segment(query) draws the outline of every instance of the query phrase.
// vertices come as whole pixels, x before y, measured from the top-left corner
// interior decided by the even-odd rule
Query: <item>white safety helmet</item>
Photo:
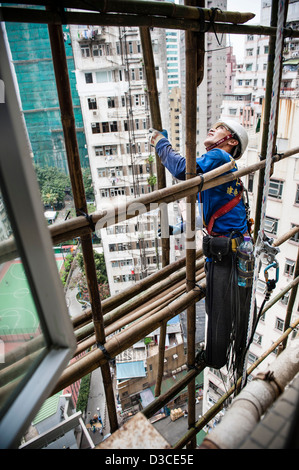
[[[233,137],[237,139],[239,141],[239,145],[236,148],[232,155],[236,161],[238,158],[239,160],[245,151],[248,144],[248,135],[246,131],[243,126],[236,121],[228,119],[226,119],[221,121],[217,121],[213,126],[213,128],[217,128],[219,125],[223,125],[231,131]]]

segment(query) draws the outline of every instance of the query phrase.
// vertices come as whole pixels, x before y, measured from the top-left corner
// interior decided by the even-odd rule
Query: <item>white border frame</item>
[[[4,103],[0,102],[0,171],[1,187],[14,233],[16,243],[23,262],[27,277],[33,294],[48,346],[42,359],[15,400],[10,406],[0,421],[0,448],[13,448],[17,446],[22,435],[26,430],[43,403],[49,396],[76,348],[76,341],[67,308],[63,290],[56,265],[51,238],[43,212],[37,180],[30,156],[29,147],[25,126],[14,85],[14,77],[9,60],[9,52],[4,24],[0,22],[0,79],[4,82],[5,90]]]

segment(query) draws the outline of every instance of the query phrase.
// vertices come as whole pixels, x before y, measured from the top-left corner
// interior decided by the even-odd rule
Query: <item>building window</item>
[[[251,364],[252,364],[258,360],[258,356],[254,355],[253,353],[249,352],[248,357],[248,363]]]
[[[98,122],[94,123],[91,123],[91,127],[93,135],[94,134],[102,132],[100,130],[100,123]]]
[[[289,292],[287,292],[287,293],[283,295],[280,299],[280,301],[283,305],[287,305],[288,304],[289,296]]]
[[[90,50],[89,45],[81,45],[81,53],[82,57],[86,58],[89,57],[90,57]]]
[[[277,235],[278,225],[278,219],[270,217],[266,217],[265,220],[265,231],[266,231],[275,235]]]
[[[284,327],[284,321],[281,319],[277,317],[275,323],[275,329],[280,330],[278,331],[283,331]]]
[[[115,98],[108,97],[107,100],[108,108],[115,108]]]
[[[85,81],[87,84],[92,83],[93,83],[93,78],[92,73],[85,73]]]
[[[271,179],[270,182],[268,195],[271,197],[281,200],[282,199],[283,183],[282,181]]]
[[[97,103],[96,98],[88,98],[88,106],[90,110],[93,109],[97,109]]]
[[[295,204],[299,204],[299,185],[297,185],[297,188],[295,200]]]
[[[253,338],[253,342],[256,344],[261,346],[262,344],[262,335],[258,334],[260,333],[255,333]]]
[[[249,174],[248,177],[248,192],[252,193],[253,192],[254,184],[254,174]]]
[[[294,261],[287,259],[286,260],[284,271],[284,275],[285,274],[289,276],[293,276],[294,273],[295,261]]]
[[[293,242],[299,243],[299,232],[298,232],[293,236],[292,236],[290,240],[295,241]],[[294,224],[291,224],[291,229],[292,229],[296,226],[298,225]]]
[[[117,132],[118,128],[117,123],[117,121],[112,121],[114,122],[110,122],[109,125],[110,128],[110,132]]]
[[[104,83],[111,82],[112,80],[112,73],[109,69],[109,71],[99,71],[95,73],[96,75],[96,82],[99,83]]]
[[[102,132],[104,133],[108,133],[109,131],[109,123],[107,122],[102,122]]]

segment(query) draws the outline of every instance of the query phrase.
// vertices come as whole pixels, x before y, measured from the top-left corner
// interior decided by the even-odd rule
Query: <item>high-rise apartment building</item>
[[[141,42],[138,28],[72,26],[70,30],[74,53],[78,93],[80,97],[86,135],[87,147],[94,189],[96,205],[98,210],[118,205],[150,192],[156,187],[155,158],[149,144],[149,130],[151,122],[146,80],[142,54]],[[157,235],[159,223],[159,213],[155,211],[101,230],[102,239],[111,294],[117,293],[161,267],[160,250]],[[155,65],[155,70],[163,125],[168,128],[168,93],[166,59],[165,32],[161,30],[152,30],[151,34]]]
[[[67,172],[67,160],[57,92],[49,37],[48,28],[46,24],[22,23],[15,23],[7,22],[5,25],[19,96],[28,134],[28,142],[31,150],[34,163],[42,167],[56,167],[63,171]],[[82,168],[88,168],[89,164],[86,157],[85,138],[80,102],[76,88],[76,78],[74,73],[74,62],[68,27],[64,25],[63,29],[64,33],[65,45],[76,127],[80,160]]]

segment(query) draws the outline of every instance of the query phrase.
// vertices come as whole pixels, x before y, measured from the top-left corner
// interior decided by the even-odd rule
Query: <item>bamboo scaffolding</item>
[[[183,257],[149,276],[148,277],[137,282],[132,286],[114,296],[102,301],[103,314],[105,315],[109,312],[121,305],[123,309],[126,302],[131,300],[135,296],[139,295],[157,283],[161,282],[172,282],[171,274],[181,272],[181,270],[185,270],[184,264],[187,258]],[[91,320],[91,309],[86,310],[88,311],[73,319],[73,327],[76,328]],[[202,257],[203,253],[201,249],[196,251],[195,258],[197,259]],[[141,298],[140,303],[141,304],[143,300]]]
[[[70,11],[52,12],[41,10],[10,7],[0,7],[0,16],[2,21],[13,22],[19,22],[57,24],[75,24],[79,25],[84,24],[110,26],[134,26],[139,27],[143,26],[185,30],[199,32],[203,30],[206,32],[211,30],[210,15],[211,10],[204,8],[204,15],[206,19],[202,25],[199,19],[199,14],[198,10],[191,7],[186,7],[185,13],[182,18],[151,16],[152,10],[145,17],[143,9],[140,14],[119,13],[125,11],[123,7],[126,3],[122,2],[122,7],[117,15],[114,14],[74,12]],[[222,12],[222,14],[229,15],[231,20],[239,24],[224,23],[220,23],[221,19],[217,16],[212,29],[218,33],[241,34],[248,34],[276,36],[276,27],[257,25],[246,25],[242,23],[249,21],[254,15],[251,13],[229,12]],[[299,37],[299,32],[295,31],[291,28],[284,28],[284,37]],[[164,4],[154,2],[156,7],[160,7],[164,8]],[[44,5],[46,2],[35,2],[36,5]],[[184,6],[175,4],[175,10]],[[27,5],[29,2],[21,2],[21,4]],[[149,2],[144,2],[142,8]],[[93,8],[88,5],[88,11]],[[82,9],[86,8],[86,5],[82,5]],[[173,4],[169,4],[173,9]],[[196,20],[191,18],[196,16]],[[228,17],[226,21],[230,21]]]
[[[286,387],[294,378],[299,371],[299,362],[294,360],[299,350],[299,337],[292,342],[292,347],[289,347],[270,365],[262,376],[257,375],[254,380],[247,385],[233,402],[220,424],[214,429],[206,437],[202,444],[202,448],[229,449],[234,449],[239,448],[247,438],[260,420],[262,416],[277,399]]]
[[[157,85],[155,73],[155,66],[150,32],[149,28],[140,27],[140,33],[146,77],[151,116],[152,124],[155,129],[162,131],[163,129],[160,111]],[[164,362],[166,331],[166,323],[163,323],[160,328],[159,357],[157,376],[155,390],[155,396],[160,394],[162,378],[163,378]],[[165,228],[168,231],[169,224],[168,219],[168,209],[165,205],[161,210],[161,224],[162,236],[161,240],[162,250],[162,267],[169,265],[170,249],[169,238],[163,236]],[[159,190],[166,187],[166,176],[165,169],[156,153],[157,185]]]
[[[201,177],[199,176],[162,190],[158,190],[136,199],[132,202],[119,206],[115,206],[108,211],[95,211],[92,215],[92,219],[94,223],[101,221],[102,225],[109,226],[113,225],[119,221],[124,221],[136,216],[135,209],[145,212],[156,208],[155,204],[173,202],[190,194],[197,193],[201,182]],[[49,230],[52,238],[53,245],[63,242],[72,238],[80,236],[85,233],[91,233],[92,231],[86,218],[79,215],[76,219],[72,219],[49,226]],[[214,173],[217,169],[204,175],[204,181],[202,191],[218,185],[227,182],[257,171],[265,167],[265,161],[260,161],[240,170],[231,173],[220,178]],[[12,239],[0,243],[0,263],[16,258],[18,255],[14,240]],[[284,159],[299,153],[299,147],[295,147],[282,154],[273,156],[271,161],[275,164]],[[230,169],[230,165],[225,169],[224,165],[218,173],[224,173]],[[119,295],[114,296],[119,299]]]
[[[103,319],[105,327],[111,325],[115,322],[123,318],[127,315],[133,312],[141,306],[145,306],[148,301],[153,306],[153,299],[156,299],[158,294],[164,295],[168,290],[175,289],[179,282],[183,282],[185,275],[185,269],[173,274],[163,281],[161,281],[145,292],[137,298],[130,301],[125,305],[119,309],[105,314]],[[91,321],[87,326],[83,327],[84,332],[86,332],[82,334],[88,334],[93,333],[93,325]],[[202,269],[204,261],[200,260],[197,265],[197,269]],[[82,339],[79,332],[77,335],[77,339],[78,341]]]
[[[182,449],[190,439],[196,435],[210,420],[216,416],[218,412],[222,409],[226,401],[235,391],[239,387],[241,383],[242,378],[239,378],[236,385],[234,385],[218,400],[216,404],[211,407],[196,423],[194,427],[187,432],[173,447],[173,449]],[[271,347],[262,354],[257,361],[256,361],[248,368],[247,373],[248,376],[264,361],[293,330],[299,323],[299,318],[291,325],[277,341],[273,343]],[[152,411],[144,410],[148,418],[152,415]],[[160,405],[164,406],[162,399]]]
[[[57,25],[48,25],[49,34],[57,89],[60,106],[62,124],[71,183],[74,197],[74,201],[77,213],[88,213],[78,148],[75,123],[71,92],[68,73],[67,62],[62,27]],[[98,288],[91,233],[81,236],[81,244],[90,299],[92,307],[92,314],[97,343],[102,344],[105,342],[105,335],[104,331],[100,297]],[[102,368],[102,375],[109,414],[110,427],[112,432],[118,428],[118,424],[112,382],[109,364],[105,363]]]
[[[93,350],[66,368],[52,393],[53,394],[63,389],[74,382],[108,361],[124,350],[128,348],[154,330],[159,327],[162,321],[167,321],[187,308],[191,303],[196,302],[203,298],[203,294],[201,290],[194,290],[184,295],[179,299],[170,305],[146,319],[136,327],[129,327],[116,334],[104,344],[105,352],[100,349]],[[203,282],[202,286],[204,289],[205,285]]]
[[[133,322],[136,325],[138,321],[142,321],[165,307],[175,300],[185,292],[185,285],[184,281],[182,281],[164,293],[163,294],[163,298],[161,298],[140,309],[130,312],[125,316],[115,321],[109,326],[105,328],[105,334],[108,336],[120,329]],[[88,331],[83,331],[80,337],[77,337],[78,342],[80,341],[74,354],[76,356],[95,344],[95,335],[89,336],[92,332],[92,325],[89,325]],[[196,278],[196,282],[203,280],[205,276],[203,268],[198,271]],[[104,325],[105,323],[105,317],[104,319]],[[89,337],[85,339],[88,335]]]
[[[117,0],[109,0],[109,2],[102,0],[90,0],[87,5],[85,1],[71,0],[62,0],[60,4],[62,11],[66,14],[68,13],[62,9],[75,9],[93,11],[97,12],[99,16],[103,14],[114,13],[123,13],[143,16],[166,17],[173,19],[177,18],[187,20],[189,19],[210,21],[211,10],[206,8],[202,8],[200,13],[198,9],[188,5],[180,5],[169,2],[148,1],[144,2],[140,0],[130,0],[130,2],[124,2]],[[223,11],[219,9],[215,14],[215,22],[227,22],[237,24],[242,24],[254,18],[254,14],[250,12],[246,12],[242,13],[237,11]],[[18,5],[22,5],[53,6],[57,5],[54,1],[44,1],[34,0],[30,2],[19,1]],[[41,10],[35,10],[31,13],[33,14]],[[60,13],[60,21],[62,20]],[[47,15],[49,19],[51,15]]]
[[[95,349],[65,370],[52,394],[77,380],[96,368],[101,366],[109,414],[111,433],[118,428],[109,364],[109,360],[161,325],[166,326],[166,321],[187,308],[188,314],[188,329],[192,328],[194,317],[194,304],[204,296],[203,292],[194,290],[195,279],[202,279],[203,271],[196,272],[194,261],[194,248],[186,253],[186,285],[174,275],[170,281],[164,285],[164,293],[168,291],[167,298],[158,298],[150,305],[145,305],[140,309],[140,298],[132,298],[144,284],[138,286],[136,291],[132,290],[107,302],[107,316],[104,317],[104,308],[99,298],[91,239],[91,229],[85,217],[78,216],[76,220],[51,228],[52,241],[56,243],[80,235],[92,308],[88,314],[74,325],[78,326],[89,321],[92,316],[93,343],[100,343],[105,349]],[[71,105],[63,40],[61,24],[72,24],[121,25],[145,27],[144,33],[148,34],[148,27],[170,28],[186,30],[189,66],[195,66],[196,81],[200,83],[200,71],[196,63],[200,55],[198,44],[195,40],[194,32],[208,31],[212,26],[210,20],[211,10],[187,5],[159,2],[145,2],[138,0],[123,2],[116,0],[91,0],[89,5],[80,0],[68,0],[60,2],[61,7],[57,9],[57,2],[33,0],[30,5],[46,5],[46,10],[0,7],[1,21],[48,23],[65,140],[76,209],[88,214],[77,148],[73,112]],[[200,369],[191,369],[182,381],[144,410],[144,414],[149,417],[153,410],[158,410],[173,393],[179,391],[187,384],[189,391],[189,425],[193,428],[176,444],[177,449],[192,441],[194,446],[196,433],[206,418],[200,420],[200,424],[194,422],[194,379]],[[230,32],[236,34],[255,34],[276,36],[276,27],[271,23],[271,27],[228,24],[227,23],[244,23],[254,16],[250,13],[222,12],[217,9],[213,26],[215,32]],[[168,203],[187,195],[190,206],[195,206],[195,196],[201,181],[193,177],[194,182],[189,185],[189,180],[172,188],[159,189],[148,198],[140,198],[135,201],[148,211],[152,203],[160,202]],[[194,173],[193,143],[196,126],[192,127],[194,102],[189,101],[186,125],[188,137],[187,155],[187,173]],[[128,211],[130,204],[114,210],[93,214],[93,221],[101,221],[106,218],[106,226],[112,225],[123,217],[127,220],[136,215]],[[223,177],[215,175],[210,179],[205,178],[205,184],[202,190],[230,181],[251,172],[248,168]],[[188,335],[188,367],[194,367],[194,334]],[[15,252],[13,241],[2,245],[5,249],[2,259],[12,259],[6,257]],[[281,337],[278,344],[286,339],[290,333],[299,323],[299,318]],[[65,11],[64,8],[94,9],[95,13],[75,12]],[[255,364],[251,371],[275,349],[277,341]],[[289,29],[284,29],[285,37],[299,37],[299,33]],[[298,258],[295,271],[297,276],[290,287],[294,293],[298,283]],[[106,336],[128,323],[127,329],[117,333],[107,340]],[[189,96],[194,99],[196,88],[193,76]],[[21,359],[15,370],[19,374],[28,357]],[[125,307],[112,312],[110,311],[123,303],[125,298],[129,302]],[[149,281],[155,292],[158,276]],[[222,396],[221,402],[209,416],[217,413],[224,402]],[[194,214],[193,209],[190,216],[191,230],[194,224]],[[255,171],[265,168],[262,163],[254,165]],[[12,369],[8,367],[2,380],[6,380]],[[144,50],[150,53],[151,47],[147,45]],[[299,227],[288,233],[297,233]],[[280,161],[280,157],[274,158],[273,162]],[[283,158],[292,154],[286,152]],[[19,3],[29,5],[29,1]],[[290,312],[294,303],[290,302]],[[276,240],[277,244],[286,241]],[[33,347],[32,354],[37,354]]]
[[[272,91],[274,74],[274,65],[276,42],[276,36],[269,37],[269,51],[267,65],[266,85],[264,110],[263,129],[261,147],[261,160],[265,160],[267,155],[268,139],[269,128],[271,107],[271,103],[273,95]],[[261,211],[265,174],[264,168],[259,173],[258,188],[254,230],[254,240],[257,240],[258,232],[260,228]],[[278,0],[273,0],[271,10],[271,27],[277,27]],[[275,118],[276,124],[276,130],[274,133],[272,153],[274,153],[275,150],[279,106],[277,106],[277,110]],[[280,66],[280,76],[282,69],[282,60]],[[280,93],[280,87],[279,89],[279,95]],[[279,86],[281,82],[279,81]]]
[[[200,40],[200,45],[202,48],[200,56],[198,50],[198,41],[203,38],[197,36],[197,33],[187,30],[185,34],[185,46],[186,68],[188,72],[186,75],[186,108],[189,112],[186,112],[185,120],[186,140],[185,144],[186,150],[186,179],[189,180],[196,176],[196,146],[197,98],[197,85],[202,81],[203,75],[203,69],[201,69],[202,74],[198,74],[198,68],[197,59],[203,59],[202,54],[204,50],[204,43]],[[196,235],[196,194],[187,196],[186,239],[186,291],[188,292],[195,288],[195,264],[194,255]],[[194,367],[195,355],[196,308],[195,302],[187,308],[187,367]],[[189,427],[193,425],[195,421],[195,379],[188,384],[188,423]],[[185,0],[185,5],[190,6],[204,6],[204,2],[195,0]],[[196,448],[196,439],[190,444],[190,448]]]

